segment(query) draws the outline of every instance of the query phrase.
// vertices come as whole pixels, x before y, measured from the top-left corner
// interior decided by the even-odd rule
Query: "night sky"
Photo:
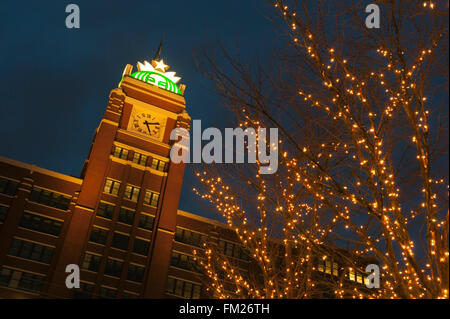
[[[188,85],[185,94],[187,110],[193,119],[201,119],[204,126],[218,126],[221,122],[222,109],[210,83],[196,69],[194,61],[194,49],[199,46],[211,46],[220,41],[226,48],[233,49],[239,42],[239,51],[249,58],[257,56],[264,60],[271,55],[275,42],[281,37],[267,17],[268,8],[264,8],[264,1],[249,0],[243,1],[138,1],[134,0],[120,1],[21,1],[1,0],[0,5],[0,36],[1,40],[0,63],[2,78],[0,89],[1,102],[0,115],[0,155],[78,177],[89,150],[94,132],[105,111],[109,92],[118,86],[125,64],[136,65],[137,61],[152,60],[163,34],[166,34],[161,56],[182,79],[180,83]],[[194,179],[188,168],[186,172],[179,208],[205,216],[212,216],[191,190]],[[81,29],[67,29],[65,25],[66,14],[65,9],[70,2],[79,5],[81,13]]]

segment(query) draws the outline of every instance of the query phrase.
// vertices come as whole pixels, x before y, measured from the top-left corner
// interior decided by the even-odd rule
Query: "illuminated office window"
[[[140,192],[140,188],[132,185],[127,185],[125,190],[124,197],[125,198],[136,202],[138,198]]]
[[[116,146],[114,151],[113,156],[118,158],[126,160],[128,159],[128,155],[129,151],[128,150],[121,147]]]
[[[134,163],[145,166],[147,162],[147,158],[148,158],[146,155],[135,152],[134,151],[133,161],[132,159],[133,163]]]
[[[145,204],[156,207],[158,206],[159,198],[160,195],[158,193],[147,190],[145,194],[144,201]]]
[[[153,169],[164,172],[167,168],[167,163],[164,161],[153,158],[152,160],[151,167]]]
[[[113,195],[118,195],[120,186],[121,184],[120,182],[110,179],[106,179],[106,180],[104,188],[104,192]]]

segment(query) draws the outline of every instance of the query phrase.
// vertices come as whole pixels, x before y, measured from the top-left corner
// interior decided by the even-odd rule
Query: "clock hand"
[[[152,123],[150,123],[146,120],[142,123],[146,125],[148,130],[149,134],[151,134],[149,125]]]

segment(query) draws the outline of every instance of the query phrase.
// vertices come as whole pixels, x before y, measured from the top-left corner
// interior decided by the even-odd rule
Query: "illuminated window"
[[[15,238],[8,252],[8,254],[13,256],[45,263],[50,264],[51,260],[54,250],[54,248],[47,246],[40,245],[35,243],[22,240]]]
[[[107,263],[105,269],[105,274],[108,275],[116,277],[121,277],[123,262],[118,260],[108,258]]]
[[[144,273],[144,267],[138,266],[139,265],[130,264],[128,268],[127,280],[133,281],[136,282],[141,282],[143,281]]]
[[[125,198],[135,202],[137,201],[140,192],[140,188],[135,186],[129,185],[127,185],[125,190],[124,197]]]
[[[147,162],[147,156],[136,152],[134,152],[133,161],[132,159],[133,163],[134,163],[145,166]]]
[[[36,187],[34,187],[30,195],[30,201],[35,202],[48,206],[64,210],[67,210],[69,206],[71,198],[68,196],[53,192]]]
[[[12,196],[16,194],[19,183],[11,180],[0,177],[0,193]]]
[[[103,218],[112,219],[114,211],[115,206],[113,205],[102,202],[100,202],[98,206],[97,213],[97,215],[103,217]]]
[[[82,268],[88,270],[96,272],[98,272],[101,260],[101,256],[96,255],[88,253],[86,253],[82,264]]]
[[[119,221],[127,224],[132,225],[134,221],[135,213],[135,211],[133,210],[128,209],[124,207],[121,207],[119,215]]]
[[[169,293],[177,295],[183,297],[191,299],[200,299],[201,285],[188,282],[175,278],[171,277],[168,277],[167,283],[167,287],[166,291]]]
[[[100,244],[104,245],[106,242],[107,237],[108,233],[108,230],[98,227],[94,226],[92,229],[90,237],[90,241]]]
[[[145,194],[144,201],[144,203],[149,205],[152,206],[157,207],[158,205],[159,198],[159,194],[158,193],[147,190]]]
[[[151,167],[153,169],[164,172],[165,170],[166,172],[167,165],[165,164],[168,164],[164,161],[153,158],[152,160]]]
[[[321,258],[318,262],[318,271],[323,272],[325,271],[324,263],[322,259]]]
[[[115,232],[113,236],[113,238],[111,246],[122,250],[127,250],[129,241],[129,236],[119,233]]]
[[[41,216],[25,212],[22,217],[20,223],[20,227],[26,228],[32,230],[57,236],[60,234],[62,228],[63,222]]]
[[[334,276],[338,276],[339,274],[338,264],[335,262],[333,262],[332,265],[333,266],[332,269],[333,267],[332,271]]]
[[[128,155],[129,151],[126,149],[116,146],[114,151],[113,156],[118,158],[126,160],[128,159]]]
[[[121,183],[117,181],[110,179],[106,179],[105,185],[104,188],[104,192],[113,195],[118,195],[119,190]]]
[[[349,268],[349,280],[354,281],[355,281],[355,270],[353,268]]]
[[[141,213],[139,219],[139,227],[149,230],[151,230],[153,229],[154,221],[154,216],[149,215]]]
[[[145,240],[137,238],[134,241],[133,252],[134,252],[141,255],[147,256],[150,244],[150,241]]]
[[[326,261],[325,259],[325,273],[330,274],[331,274],[331,261],[327,259]]]
[[[359,272],[357,272],[356,275],[356,280],[357,282],[362,284],[363,282],[363,275]]]

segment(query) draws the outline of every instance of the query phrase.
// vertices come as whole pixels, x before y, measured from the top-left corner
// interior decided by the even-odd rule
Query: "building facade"
[[[171,130],[177,127],[189,129],[190,119],[185,109],[184,86],[174,84],[179,80],[163,61],[138,63],[138,71],[133,73],[130,64],[125,69],[123,79],[117,88],[111,91],[105,113],[97,130],[80,178],[72,177],[4,158],[0,158],[0,262],[1,268],[0,297],[11,298],[19,297],[70,298],[79,295],[97,297],[129,297],[162,298],[170,295],[170,283],[174,288],[172,294],[195,298],[202,296],[201,285],[194,271],[171,270],[169,266],[176,256],[185,267],[184,260],[191,257],[192,250],[175,240],[194,242],[193,238],[202,238],[206,235],[200,232],[190,233],[184,225],[205,229],[194,224],[201,222],[202,218],[178,211],[178,206],[184,171],[184,163],[175,164],[169,160]],[[67,289],[65,282],[67,276],[66,267],[70,264],[81,265],[81,289]]]
[[[138,71],[133,72],[131,64],[126,66],[122,80],[117,88],[111,91],[105,113],[96,131],[89,154],[79,178],[73,177],[16,161],[0,157],[0,298],[194,298],[211,297],[202,285],[201,271],[193,260],[192,249],[201,248],[205,240],[214,241],[229,256],[238,260],[244,266],[250,262],[231,230],[219,222],[178,210],[179,201],[185,165],[169,161],[171,145],[170,132],[177,127],[189,129],[190,118],[185,108],[184,86],[175,84],[179,79],[174,72],[167,72],[168,66],[161,60],[138,64]],[[80,288],[68,289],[66,285],[66,267],[71,264],[80,265]],[[333,275],[335,270],[328,262],[318,268],[321,273]],[[364,281],[353,275],[353,281]]]

